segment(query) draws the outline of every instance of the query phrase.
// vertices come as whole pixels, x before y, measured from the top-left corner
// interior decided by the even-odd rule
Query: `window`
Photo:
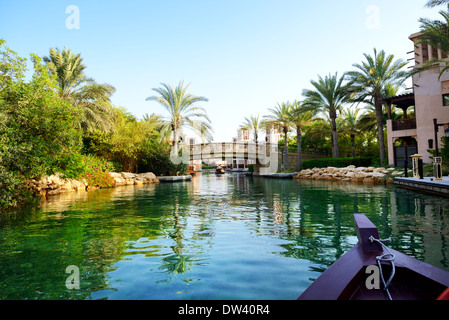
[[[432,55],[433,60],[434,59],[438,59],[438,52],[437,48],[431,47],[430,47]]]
[[[429,60],[428,47],[426,44],[422,44],[422,62],[424,63]]]
[[[443,106],[449,106],[449,93],[447,94],[443,94]]]

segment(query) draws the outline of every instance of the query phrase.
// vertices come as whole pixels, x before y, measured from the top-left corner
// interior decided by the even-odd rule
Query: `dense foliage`
[[[163,142],[159,141],[149,140],[147,147],[148,152],[142,157],[138,163],[139,171],[144,172],[152,172],[157,175],[163,176],[178,175],[183,175],[187,173],[188,167],[187,165],[182,163],[178,164],[173,163],[170,159],[170,155],[171,147],[169,143],[165,141]]]
[[[171,145],[166,140],[170,133],[165,124],[157,115],[146,116],[143,120],[139,120],[123,108],[114,107],[110,103],[110,97],[114,90],[112,86],[105,84],[98,84],[84,74],[85,67],[79,55],[75,55],[66,49],[62,51],[51,49],[50,56],[43,59],[33,54],[29,61],[5,46],[5,41],[0,39],[0,210],[24,203],[34,196],[25,187],[26,180],[38,178],[60,172],[66,178],[85,179],[90,186],[107,187],[113,186],[113,180],[107,172],[114,171],[141,172],[150,171],[156,174],[173,175],[186,173],[187,165],[175,165],[170,160]],[[33,72],[30,80],[26,80],[27,62],[32,62]]]
[[[25,81],[26,60],[18,57],[16,53],[4,46],[1,40],[0,55],[1,59],[0,82],[0,157],[1,161],[0,190],[1,207],[15,205],[24,192],[20,187],[26,179],[47,175],[57,172],[73,177],[81,174],[80,152],[81,134],[74,125],[80,116],[82,111],[60,98],[57,92],[57,84],[40,58],[35,55],[31,56],[34,72],[30,81]]]

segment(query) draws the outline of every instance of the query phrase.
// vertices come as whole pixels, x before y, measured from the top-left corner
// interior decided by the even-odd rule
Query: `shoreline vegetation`
[[[87,191],[133,185],[139,186],[149,184],[157,184],[161,182],[159,178],[154,174],[150,172],[144,173],[116,172],[106,172],[113,182],[106,186],[100,186],[93,184],[89,184],[88,179],[72,179],[66,178],[61,174],[55,174],[37,179],[30,179],[25,182],[26,188],[35,194],[42,196],[43,200],[49,196],[58,195],[62,193],[82,191]],[[351,165],[343,168],[332,167],[305,169],[292,176],[295,179],[300,179],[337,181],[354,182],[372,184],[392,184],[394,177],[400,177],[404,175],[404,172],[395,168],[373,167],[358,167]],[[176,176],[166,176],[169,177],[178,177]]]
[[[116,90],[111,84],[97,82],[85,73],[86,67],[80,53],[74,53],[69,49],[50,48],[48,56],[31,55],[28,60],[6,46],[6,40],[0,38],[0,212],[23,205],[40,195],[56,194],[61,190],[86,190],[112,187],[116,185],[147,183],[145,179],[128,177],[135,172],[145,172],[160,176],[182,175],[188,172],[188,165],[171,163],[170,153],[177,153],[179,143],[185,138],[183,129],[190,128],[204,141],[211,142],[213,138],[213,127],[204,105],[210,99],[188,92],[189,86],[182,79],[177,86],[161,83],[146,100],[157,104],[169,115],[146,114],[140,119],[127,110],[125,106],[114,106],[111,99]],[[372,183],[389,183],[394,176],[388,173],[370,171],[369,165],[386,166],[388,162],[385,141],[385,126],[387,118],[394,120],[414,117],[414,111],[400,113],[396,107],[388,111],[381,99],[402,94],[405,81],[415,73],[433,65],[425,66],[412,72],[403,71],[407,62],[374,47],[371,54],[364,53],[362,63],[353,63],[352,70],[341,74],[331,73],[310,81],[311,89],[302,89],[302,100],[278,102],[276,107],[268,109],[269,115],[250,115],[240,127],[257,143],[259,130],[269,130],[271,138],[275,137],[280,148],[286,150],[283,160],[287,171],[299,172],[296,178],[353,181]],[[449,18],[444,23],[422,19],[420,23],[423,34],[421,41],[435,47],[440,43],[447,43],[446,33],[431,37],[436,25],[447,29]],[[441,147],[443,162],[443,176],[449,172],[449,138],[443,137]],[[289,147],[296,148],[298,162],[293,169],[289,167]],[[332,163],[317,158],[311,162],[303,161],[303,152],[312,152],[315,158],[332,157]],[[363,171],[353,168],[331,169],[339,165],[366,167]],[[447,2],[429,2],[430,7]],[[396,145],[407,142],[397,140]],[[449,54],[446,47],[441,50]],[[155,183],[152,177],[148,183]],[[307,170],[307,165],[315,167]]]

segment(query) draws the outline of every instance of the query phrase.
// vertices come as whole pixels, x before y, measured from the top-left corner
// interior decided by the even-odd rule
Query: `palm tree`
[[[301,171],[302,167],[302,148],[301,144],[302,140],[302,127],[309,125],[313,121],[313,117],[315,112],[306,107],[305,105],[300,102],[295,100],[292,106],[292,121],[296,129],[297,142],[298,162],[298,171]]]
[[[356,153],[355,138],[360,132],[359,119],[360,119],[359,115],[360,109],[357,108],[353,110],[348,108],[343,111],[343,120],[342,131],[349,135],[351,140],[352,152],[352,157],[356,157]]]
[[[83,110],[83,116],[80,122],[80,126],[85,130],[96,128],[106,132],[113,130],[115,113],[110,104],[110,99],[115,90],[115,88],[107,84],[98,84],[92,78],[87,78],[84,72],[86,66],[82,64],[82,59],[79,54],[75,55],[65,47],[63,51],[51,48],[49,57],[43,57],[49,68],[51,73],[55,75],[58,83],[60,97]]]
[[[373,103],[375,107],[377,124],[381,164],[385,159],[385,151],[384,130],[382,106],[382,91],[387,84],[395,85],[399,85],[403,83],[409,75],[406,71],[400,71],[407,63],[400,59],[394,60],[394,55],[387,55],[383,50],[379,52],[374,48],[374,57],[364,53],[366,60],[360,64],[352,65],[359,70],[347,72],[348,78],[352,84],[352,97],[355,102]]]
[[[345,103],[349,102],[350,95],[349,84],[342,84],[345,79],[345,75],[339,78],[337,73],[334,75],[328,75],[323,79],[320,75],[318,81],[310,81],[314,88],[314,90],[304,89],[302,94],[306,97],[304,104],[307,106],[328,114],[332,124],[332,154],[334,158],[339,158],[339,151],[337,127],[337,113]]]
[[[449,12],[440,11],[440,15],[443,17],[443,21],[426,19],[422,17],[419,21],[421,24],[421,33],[418,38],[418,43],[429,45],[434,48],[441,50],[446,56],[449,55]],[[442,74],[449,69],[449,62],[445,59],[439,59],[436,57],[427,61],[420,67],[413,70],[412,74],[415,74],[427,69],[435,67],[436,64],[443,63],[444,65],[440,72],[439,78],[441,78]]]
[[[255,116],[251,115],[249,118],[245,117],[245,121],[240,127],[240,129],[245,130],[252,132],[253,132],[254,136],[254,142],[257,143],[258,141],[258,132],[263,129],[265,128],[265,122],[262,118],[261,120],[259,115]]]
[[[266,124],[275,128],[283,130],[284,134],[285,164],[285,168],[289,169],[288,168],[288,133],[290,128],[292,124],[292,105],[288,102],[286,103],[280,103],[282,104],[277,103],[277,105],[274,109],[270,108],[268,110],[273,114],[264,116],[266,119]]]
[[[152,89],[160,95],[158,96],[151,96],[146,99],[146,101],[157,101],[168,111],[169,115],[166,119],[166,121],[171,127],[173,134],[173,145],[178,146],[178,134],[183,127],[189,127],[196,133],[210,142],[212,139],[212,128],[210,124],[210,120],[204,108],[196,106],[194,105],[199,102],[208,101],[206,97],[197,96],[187,93],[187,90],[190,85],[184,86],[184,82],[180,81],[177,87],[170,86],[166,84],[162,83],[162,87]]]

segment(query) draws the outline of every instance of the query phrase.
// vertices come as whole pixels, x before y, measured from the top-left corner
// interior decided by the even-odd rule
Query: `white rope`
[[[370,236],[369,239],[371,243],[375,241],[381,244],[382,246],[388,253],[378,256],[376,258],[380,271],[381,278],[384,285],[384,289],[387,293],[390,301],[392,298],[388,288],[395,274],[395,262],[394,264],[395,255],[389,250],[390,249],[381,242],[386,241],[391,241],[391,239],[383,239],[385,240],[376,239],[372,236]],[[385,280],[383,274],[381,262],[384,261],[390,262],[392,269],[389,279],[385,283]]]

